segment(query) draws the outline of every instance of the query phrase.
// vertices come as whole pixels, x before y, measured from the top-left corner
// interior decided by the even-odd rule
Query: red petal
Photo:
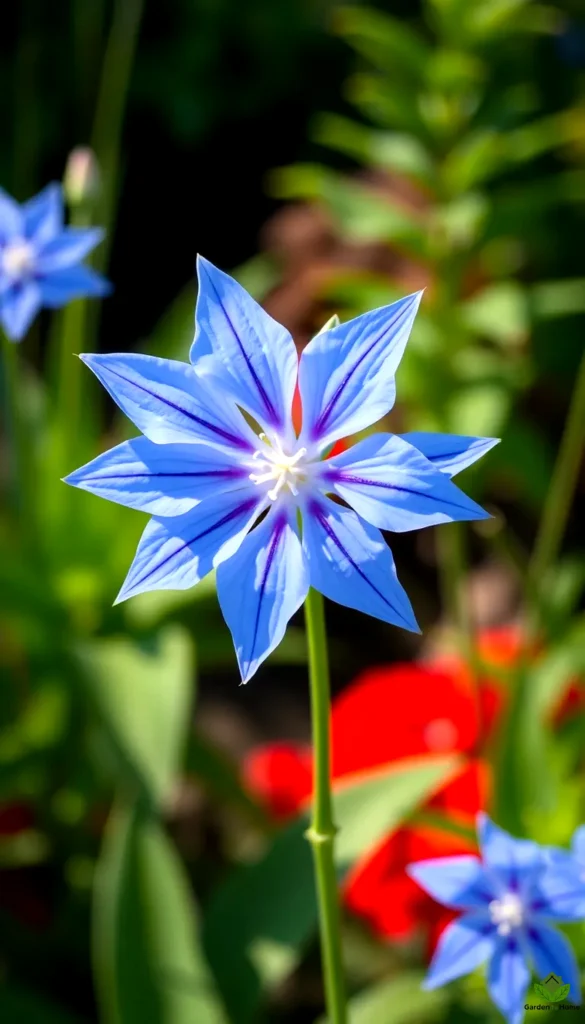
[[[245,758],[243,766],[243,776],[245,783],[253,794],[260,799],[277,819],[285,819],[295,815],[312,790],[311,752],[309,747],[284,742],[280,742],[256,748]]]
[[[388,839],[372,854],[356,865],[346,881],[344,897],[347,907],[367,921],[377,934],[393,939],[403,939],[412,935],[417,928],[422,927],[433,934],[447,923],[447,912],[421,889],[405,872],[406,866],[414,861],[441,856],[449,856],[476,852],[475,844],[465,839],[434,827],[417,826],[400,829]]]
[[[468,682],[450,674],[417,664],[406,663],[366,671],[335,700],[332,717],[333,739],[333,777],[381,765],[394,760],[429,752],[444,753],[472,749],[477,737],[476,709]]]

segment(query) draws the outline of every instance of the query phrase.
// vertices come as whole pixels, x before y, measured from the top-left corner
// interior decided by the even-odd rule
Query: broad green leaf
[[[424,973],[412,972],[404,972],[397,976],[366,989],[349,1001],[349,1024],[424,1024],[437,1020],[442,1020],[449,1003],[449,993],[444,988],[426,992],[421,987],[424,977]],[[323,1017],[317,1024],[327,1024],[327,1018]]]
[[[403,762],[355,777],[338,785],[334,791],[333,799],[335,820],[340,830],[336,838],[335,849],[336,864],[343,872],[367,850],[375,847],[385,833],[391,832],[421,801],[421,794],[427,794],[444,783],[446,775],[455,773],[460,764],[456,758],[450,757],[417,761],[413,759],[411,766]]]
[[[576,621],[563,637],[558,644],[547,651],[532,667],[530,673],[530,710],[543,724],[560,704],[571,682],[585,675],[585,619]]]
[[[535,991],[548,1002],[550,999],[550,994],[543,984],[539,983],[535,983],[534,986]]]
[[[186,632],[177,626],[168,628],[159,635],[157,647],[152,653],[146,653],[129,639],[98,640],[80,650],[81,662],[89,682],[90,692],[110,745],[118,760],[123,777],[149,804],[160,806],[168,796],[182,756],[188,726],[194,668],[192,645]]]
[[[255,1019],[264,988],[281,980],[294,967],[317,926],[317,920],[311,851],[304,835],[309,820],[304,815],[276,837],[258,862],[238,868],[215,893],[205,914],[204,939],[208,955],[227,1005],[232,1024],[247,1024]],[[336,861],[341,878],[356,859],[399,826],[402,821],[451,778],[462,764],[457,757],[431,757],[394,763],[382,771],[356,776],[346,780],[334,791],[334,816],[340,829],[336,842]]]
[[[176,853],[160,824],[137,809],[120,804],[112,811],[96,871],[94,897],[93,955],[98,995],[104,1024],[192,1024],[195,1020],[211,1024],[227,1024],[211,973],[199,946],[196,917],[188,882]]]

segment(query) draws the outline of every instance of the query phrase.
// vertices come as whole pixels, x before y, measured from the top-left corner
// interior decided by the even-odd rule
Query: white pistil
[[[299,479],[306,471],[305,467],[299,464],[308,449],[301,447],[293,456],[286,455],[279,444],[272,448],[266,447],[260,450],[255,451],[252,458],[265,472],[250,474],[249,478],[256,486],[275,480],[275,485],[266,495],[271,501],[275,501],[282,489],[287,486],[293,495],[297,496]],[[265,435],[259,435],[263,439]]]
[[[524,921],[524,907],[522,901],[516,893],[507,892],[499,899],[493,900],[489,905],[489,909],[491,920],[497,927],[498,934],[502,936],[507,936],[515,929],[520,927]]]
[[[33,269],[35,253],[31,245],[23,239],[15,239],[7,244],[1,255],[3,271],[9,276],[18,279]]]

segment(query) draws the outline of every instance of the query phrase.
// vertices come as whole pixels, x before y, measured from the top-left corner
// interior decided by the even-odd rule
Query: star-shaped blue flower
[[[562,899],[562,878],[550,851],[531,841],[515,839],[494,825],[486,815],[478,816],[478,830],[482,859],[472,856],[445,857],[411,864],[407,872],[426,892],[443,905],[465,913],[443,931],[423,986],[431,990],[469,973],[488,960],[488,988],[493,1001],[510,1024],[521,1024],[532,965],[539,978],[545,978],[552,972],[570,986],[569,1001],[580,1002],[580,986],[578,965],[570,945],[560,932],[550,926],[550,922],[580,920],[583,916],[583,907]]]
[[[103,239],[103,230],[96,228],[75,228],[63,226],[63,204],[61,186],[53,184],[21,206],[0,189],[0,321],[7,336],[13,341],[20,341],[42,306],[53,308],[63,306],[73,299],[84,296],[104,296],[110,289],[108,282],[80,261]]]
[[[87,355],[81,356],[144,436],[122,444],[70,475],[66,481],[109,499],[153,514],[117,601],[149,590],[191,588],[215,566],[219,601],[234,642],[244,683],[283,638],[287,623],[313,587],[331,599],[411,631],[419,630],[408,598],[397,578],[393,557],[380,530],[400,532],[449,521],[483,519],[488,515],[453,484],[450,477],[485,453],[496,440],[420,433],[400,436],[384,433],[369,436],[336,458],[323,457],[336,440],[369,427],[387,413],[395,401],[395,375],[420,301],[420,292],[315,336],[299,359],[292,339],[233,279],[200,258],[195,338],[189,364],[137,354]],[[298,437],[290,413],[298,375],[304,421]]]

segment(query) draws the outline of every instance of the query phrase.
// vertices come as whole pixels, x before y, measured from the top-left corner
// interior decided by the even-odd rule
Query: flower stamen
[[[306,468],[299,464],[308,451],[304,446],[291,456],[285,454],[280,444],[277,443],[276,447],[268,447],[255,451],[252,458],[265,472],[249,474],[249,479],[257,486],[271,481],[275,481],[274,487],[266,494],[271,501],[275,501],[283,488],[287,485],[293,497],[298,495],[298,481],[306,472]],[[267,435],[260,435],[261,439]]]
[[[518,928],[523,924],[525,915],[523,903],[519,896],[515,893],[507,892],[501,898],[491,901],[488,908],[490,913],[492,923],[496,925],[498,934],[502,936],[508,936],[514,929]]]
[[[13,278],[19,278],[33,270],[34,264],[34,251],[31,245],[23,239],[12,239],[5,247],[2,253],[2,268],[7,275]]]

